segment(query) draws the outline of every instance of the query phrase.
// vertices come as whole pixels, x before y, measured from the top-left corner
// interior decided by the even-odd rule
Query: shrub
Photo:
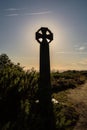
[[[77,113],[73,107],[63,105],[59,104],[54,104],[54,113],[56,121],[56,128],[59,130],[72,130],[76,123],[79,117],[78,113]]]

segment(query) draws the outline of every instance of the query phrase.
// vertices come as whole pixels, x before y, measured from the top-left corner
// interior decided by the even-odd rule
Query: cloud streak
[[[86,48],[87,45],[85,44],[81,46],[77,45],[74,46],[74,49],[80,52],[86,50],[87,46]]]
[[[7,11],[17,11],[27,9],[25,8],[10,8],[6,9],[3,10]]]
[[[87,48],[85,46],[82,46],[74,48],[79,51],[83,51]]]
[[[61,51],[62,52],[57,52],[55,53],[62,54],[81,54],[86,55],[87,53],[87,52],[67,52],[69,51],[65,52]]]
[[[29,13],[23,14],[26,15],[41,15],[53,13],[50,11],[45,11],[43,12],[39,12]]]
[[[22,14],[16,13],[15,15],[15,13],[4,15],[9,17],[18,16],[30,16],[37,15],[41,15],[50,14],[52,12],[50,11],[43,11],[45,12],[40,12],[28,13]]]
[[[79,62],[78,64],[83,66],[87,66],[87,59],[84,59],[80,61]]]
[[[86,47],[82,46],[78,49],[81,51],[85,50],[85,48]]]
[[[19,14],[7,14],[9,15],[4,15],[8,17],[19,16]]]

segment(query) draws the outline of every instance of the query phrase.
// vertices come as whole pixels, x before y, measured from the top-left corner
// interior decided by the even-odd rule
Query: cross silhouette
[[[41,130],[45,130],[47,129],[51,130],[55,130],[55,125],[53,113],[53,108],[51,100],[51,87],[50,72],[50,59],[49,48],[49,44],[53,39],[53,33],[46,27],[41,27],[36,33],[36,39],[40,44],[40,72],[39,83],[39,87],[37,88],[39,88],[38,92],[39,92],[38,96],[39,94],[39,99],[40,113],[41,125],[40,123],[41,127]]]
[[[46,44],[44,43],[50,43],[53,39],[53,35],[51,31],[47,28],[45,27],[41,27],[36,33],[36,39],[40,44],[42,43]]]

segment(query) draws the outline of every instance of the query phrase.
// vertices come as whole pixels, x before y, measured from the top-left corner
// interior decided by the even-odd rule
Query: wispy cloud
[[[61,51],[60,52],[56,52],[56,53],[61,54],[81,54],[86,55],[87,53],[87,52],[76,52],[72,51],[74,52],[70,51],[72,52],[66,51],[67,52]]]
[[[25,10],[27,8],[9,8],[7,9],[3,9],[6,11],[16,11],[21,10]]]
[[[85,46],[82,46],[77,49],[80,51],[81,51],[85,50]]]
[[[39,12],[28,13],[22,14],[25,15],[38,15],[45,14],[49,14],[53,12],[51,11],[43,11]],[[9,8],[7,9],[3,9],[6,11],[18,11],[23,10],[27,10],[27,8]]]
[[[86,47],[85,46],[81,46],[76,48],[75,49],[79,51],[84,51]]]
[[[72,62],[71,62],[67,64],[65,64],[66,69],[75,70],[86,70],[87,63],[87,59],[82,59],[81,61],[79,60]]]
[[[8,17],[19,16],[19,14],[7,14],[9,15],[4,15]]]
[[[84,59],[80,61],[79,62],[78,64],[83,66],[87,66],[87,59]]]
[[[86,49],[86,45],[81,46],[79,45],[75,45],[74,48],[76,51],[84,51]]]
[[[60,51],[59,51],[55,53],[63,54],[67,54],[72,53],[67,51],[68,52]]]
[[[21,14],[19,13],[15,13],[4,15],[9,17],[16,16],[27,16],[40,15],[50,14],[52,12],[50,11],[43,11],[45,12],[40,12],[28,13]],[[15,9],[11,8],[13,9],[10,10],[17,10]]]
[[[43,12],[39,12],[29,13],[23,14],[26,15],[40,15],[49,14],[53,12],[51,11],[45,11]]]

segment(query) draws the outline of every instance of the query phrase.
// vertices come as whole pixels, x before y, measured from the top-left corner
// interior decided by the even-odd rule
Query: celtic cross
[[[43,127],[43,130],[47,129],[52,130],[54,130],[54,123],[52,109],[51,94],[51,88],[50,73],[50,59],[49,48],[49,44],[53,39],[53,33],[46,27],[41,27],[36,33],[36,39],[40,44],[40,71],[39,86],[39,91],[38,89],[39,95],[39,99],[40,113],[42,121],[41,127],[42,126],[41,130],[42,130]]]
[[[53,35],[49,29],[45,27],[41,27],[36,33],[36,39],[40,44],[43,43],[50,43],[53,39]]]

